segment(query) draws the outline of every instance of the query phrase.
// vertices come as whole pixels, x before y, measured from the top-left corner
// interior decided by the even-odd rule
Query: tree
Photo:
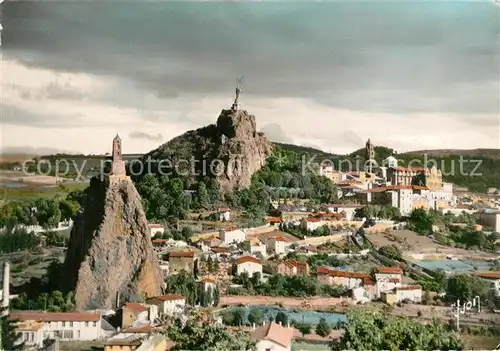
[[[480,296],[481,302],[485,303],[489,296],[489,283],[477,277],[466,275],[459,275],[448,278],[446,289],[446,295],[450,300],[454,302],[459,299],[463,302],[467,301],[471,301],[476,296]]]
[[[220,292],[218,287],[217,286],[214,290],[213,301],[213,306],[218,306],[220,301]]]
[[[183,295],[186,299],[186,304],[193,306],[198,299],[198,291],[196,288],[196,282],[193,275],[189,274],[184,271],[182,271],[177,274],[173,275],[169,275],[165,281],[166,286],[165,289],[165,293],[172,293],[179,294]]]
[[[0,319],[1,336],[0,345],[0,350],[6,350],[11,351],[22,350],[24,347],[24,342],[17,344],[20,337],[20,333],[16,332],[17,325],[17,321],[8,319],[8,316],[2,316]]]
[[[400,260],[402,259],[402,255],[400,250],[399,249],[396,245],[386,245],[388,246],[383,246],[379,248],[378,252],[382,255],[395,260]]]
[[[307,335],[311,333],[312,326],[308,323],[296,322],[294,324],[295,328],[299,330],[302,334],[303,336]]]
[[[451,326],[434,321],[433,323],[423,324],[408,318],[395,317],[380,313],[372,313],[355,310],[350,310],[347,315],[348,322],[345,326],[344,334],[338,339],[333,341],[331,345],[331,351],[352,350],[389,350],[393,351],[400,350],[458,350],[463,349],[464,345],[459,336],[453,331]]]
[[[325,337],[329,336],[332,329],[332,328],[327,322],[325,318],[320,318],[319,324],[316,327],[316,334],[318,334],[320,336]]]
[[[200,316],[197,316],[192,313],[187,317],[187,321],[181,317],[176,317],[171,324],[167,326],[163,329],[162,333],[167,335],[175,344],[172,351],[185,350],[198,350],[211,351],[234,350],[255,350],[255,342],[250,339],[248,334],[242,332],[231,334],[224,326],[219,324],[212,318],[208,320]]]
[[[433,223],[431,215],[424,210],[419,208],[414,210],[411,214],[409,218],[410,225],[413,230],[418,233],[423,235],[426,234],[430,234],[432,231],[432,227]]]
[[[252,309],[251,309],[248,315],[248,320],[251,324],[255,324],[258,325],[262,323],[264,315],[262,309],[258,308],[254,308]]]
[[[288,317],[284,312],[280,311],[281,312],[278,312],[275,318],[276,323],[281,323],[282,326],[286,326],[288,323]]]

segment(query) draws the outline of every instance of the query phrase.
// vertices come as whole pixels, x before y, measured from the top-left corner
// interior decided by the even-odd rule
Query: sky
[[[120,134],[125,154],[147,152],[181,133],[215,122],[220,112],[232,104],[237,77],[245,76],[239,106],[256,116],[257,125],[271,140],[315,147],[334,153],[348,153],[363,147],[369,137],[374,144],[391,147],[399,151],[448,148],[500,148],[499,86],[500,70],[500,6],[492,1],[409,1],[265,2],[235,1],[231,2],[89,1],[6,1],[1,4],[2,42],[1,80],[2,88],[1,146],[4,153],[23,152],[57,152],[105,153],[110,151],[113,136]]]

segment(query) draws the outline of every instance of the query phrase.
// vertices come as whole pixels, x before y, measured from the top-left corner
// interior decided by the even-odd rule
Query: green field
[[[41,185],[37,185],[27,184],[26,186],[18,188],[14,188],[0,187],[0,198],[9,201],[13,201],[31,199],[43,197],[48,198],[48,197],[65,196],[69,192],[76,190],[81,190],[85,189],[89,185],[85,184],[71,184],[60,186],[49,187]]]
[[[291,350],[294,351],[329,351],[329,347],[327,344],[307,343],[302,341],[298,342],[294,341],[292,344]]]

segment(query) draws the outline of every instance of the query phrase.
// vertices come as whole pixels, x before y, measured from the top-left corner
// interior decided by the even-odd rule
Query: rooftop
[[[183,300],[185,299],[183,295],[179,294],[166,294],[164,295],[163,295],[152,297],[147,301],[154,300],[166,301]]]
[[[386,267],[380,266],[375,268],[375,272],[377,273],[386,274],[402,274],[403,272],[403,270],[399,267]]]
[[[139,313],[143,312],[148,311],[147,307],[144,306],[139,303],[135,302],[127,302],[124,307],[135,312]]]
[[[261,264],[260,260],[257,259],[257,258],[250,256],[244,256],[237,259],[236,262],[237,265],[249,262],[258,263],[256,264]]]
[[[292,328],[283,327],[272,321],[270,324],[260,327],[251,333],[251,338],[256,341],[267,340],[274,342],[286,348],[290,347],[294,334],[294,329]]]
[[[58,321],[70,321],[74,322],[83,321],[100,321],[101,315],[97,313],[87,313],[65,312],[37,312],[28,311],[24,312],[14,313],[9,314],[9,319],[13,320],[26,321],[41,321],[45,322]]]
[[[487,272],[478,272],[474,274],[476,276],[485,279],[500,279],[500,271],[489,271]]]
[[[194,258],[194,252],[192,251],[173,251],[169,253],[169,257],[179,257]]]

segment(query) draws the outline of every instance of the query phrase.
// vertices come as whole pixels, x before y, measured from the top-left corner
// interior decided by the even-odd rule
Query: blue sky
[[[1,5],[3,29],[2,89],[3,93],[2,136],[4,151],[20,150],[28,147],[98,153],[108,151],[111,139],[118,132],[122,136],[126,152],[146,152],[182,132],[214,122],[222,108],[227,108],[232,102],[236,77],[244,75],[245,81],[241,98],[242,107],[256,115],[258,127],[274,140],[314,146],[340,153],[349,152],[362,146],[369,136],[376,144],[390,146],[400,151],[435,148],[499,147],[499,70],[500,6],[488,1],[350,2],[201,3],[106,1],[5,2]]]

